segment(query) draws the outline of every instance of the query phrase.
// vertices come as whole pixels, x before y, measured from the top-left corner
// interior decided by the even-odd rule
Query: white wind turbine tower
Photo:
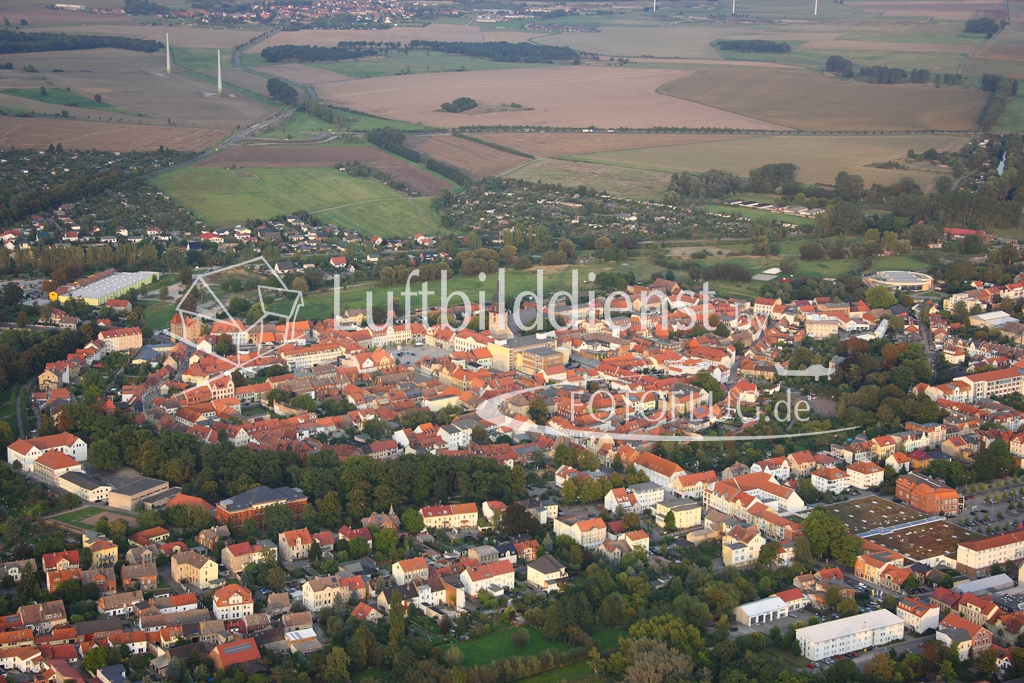
[[[816,16],[818,12],[818,0],[815,0],[814,11],[814,15]]]
[[[733,0],[732,7],[732,14],[735,15],[736,13],[736,0]]]
[[[166,57],[166,70],[167,76],[171,76],[171,58],[169,44],[169,33],[165,33]]]
[[[222,75],[221,56],[221,52],[219,48],[217,51],[217,78],[218,96],[222,96]]]

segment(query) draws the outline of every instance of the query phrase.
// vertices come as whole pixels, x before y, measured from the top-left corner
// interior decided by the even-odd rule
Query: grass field
[[[79,508],[52,518],[58,521],[75,526],[79,526],[83,528],[94,528],[89,524],[84,524],[83,521],[97,514],[102,515],[110,514],[112,520],[114,515],[134,516],[134,514],[121,511],[112,512],[109,508],[88,506],[89,507]]]
[[[862,131],[899,130],[940,130],[971,131],[977,128],[981,110],[987,99],[987,94],[962,88],[942,88],[920,85],[872,85],[841,80],[807,70],[777,69],[772,70],[738,67],[727,71],[717,68],[703,69],[660,86],[658,92],[780,125],[803,130]],[[813,102],[829,102],[827,107],[809,106]]]
[[[170,321],[175,312],[175,306],[173,301],[151,301],[145,300],[145,305],[144,312],[146,324],[155,330],[165,329],[169,328]]]
[[[499,62],[457,55],[446,55],[442,53],[411,50],[408,54],[400,53],[392,53],[386,56],[365,58],[335,62],[320,62],[312,66],[354,78],[366,78],[405,74],[453,71],[488,71],[546,66],[542,64],[532,64]],[[252,58],[259,56],[246,54],[246,63],[255,62]]]
[[[1008,103],[996,127],[995,128],[996,132],[1015,132],[1017,133],[1024,132],[1024,97],[1016,97],[1008,99]]]
[[[768,211],[735,206],[731,206],[715,204],[707,204],[705,207],[709,213],[722,213],[729,214],[736,213],[744,217],[751,218],[763,217],[797,225],[809,225],[814,223],[813,219],[806,217],[781,215]],[[789,244],[793,240],[788,240],[782,244]]]
[[[564,651],[570,649],[566,643],[548,641],[541,632],[531,627],[524,627],[530,634],[530,641],[525,648],[517,648],[512,643],[512,635],[516,632],[515,627],[496,632],[480,638],[458,643],[458,647],[464,652],[463,666],[470,669],[474,666],[487,664],[496,660],[514,656],[534,656],[546,650],[553,649]]]
[[[172,64],[178,67],[196,71],[216,70],[217,61],[215,48],[182,47],[172,46],[171,50]],[[221,49],[221,61],[222,71],[232,68],[233,50]]]
[[[311,131],[326,131],[337,132],[342,130],[336,126],[332,125],[301,112],[294,112],[284,127],[279,130],[282,132],[289,133]]]
[[[506,176],[537,182],[560,184],[567,187],[576,187],[580,185],[604,191],[614,196],[641,199],[651,199],[660,198],[667,189],[671,177],[670,173],[648,170],[616,167],[609,165],[552,159],[541,159],[509,172]]]
[[[589,677],[593,677],[594,673],[590,663],[586,660],[578,662],[544,672],[521,680],[520,683],[571,683],[577,680]]]
[[[378,128],[389,127],[408,132],[418,132],[431,130],[431,127],[415,123],[381,118],[370,115],[356,114],[345,112],[345,119],[346,129],[359,132],[366,131],[371,131]]]
[[[2,93],[47,104],[122,113],[132,116],[144,116],[143,114],[118,107],[105,102],[96,102],[93,98],[80,95],[76,93],[60,89],[50,88],[44,96],[39,89],[8,88],[0,90]]]
[[[833,183],[838,172],[845,170],[862,176],[868,186],[875,182],[891,184],[908,175],[915,178],[924,189],[929,188],[941,169],[936,168],[936,173],[914,170],[879,169],[869,165],[876,162],[904,159],[908,149],[923,150],[933,147],[942,152],[958,148],[967,142],[967,137],[951,135],[887,135],[883,136],[849,135],[845,136],[761,136],[754,138],[739,138],[655,148],[614,151],[570,157],[576,159],[628,167],[675,172],[686,170],[700,172],[715,168],[747,176],[750,170],[767,163],[786,162],[797,164],[799,180],[805,183]]]
[[[302,210],[317,212],[322,220],[369,234],[376,233],[382,236],[411,236],[426,229],[437,230],[428,206],[429,199],[411,199],[373,180],[354,178],[334,169],[314,168],[262,168],[247,172],[258,177],[250,179],[243,178],[228,169],[186,167],[155,177],[153,183],[195,213],[197,217],[217,227],[230,227],[251,218],[265,219]]]

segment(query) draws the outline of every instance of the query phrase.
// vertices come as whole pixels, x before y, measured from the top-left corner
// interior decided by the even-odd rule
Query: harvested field
[[[675,172],[686,170],[700,172],[715,168],[747,176],[750,169],[769,163],[784,161],[796,164],[798,180],[807,183],[833,183],[837,173],[844,170],[861,175],[869,186],[875,182],[890,184],[905,176],[914,177],[926,190],[938,176],[939,168],[934,174],[923,170],[880,169],[869,165],[873,163],[904,159],[908,149],[927,149],[932,147],[944,151],[958,148],[967,142],[967,136],[917,135],[849,136],[761,136],[648,149],[608,152],[583,156],[579,159],[632,167]]]
[[[518,178],[535,182],[558,184],[568,187],[576,187],[583,185],[619,197],[638,199],[660,199],[668,187],[671,174],[664,172],[621,168],[597,164],[549,159],[541,159],[508,173],[507,177]]]
[[[232,69],[223,69],[223,79],[225,83],[229,83],[262,95],[266,95],[266,78],[240,69]],[[216,79],[216,72],[210,69],[206,74]]]
[[[283,79],[297,83],[313,85],[318,85],[349,80],[349,77],[321,68],[299,64],[284,64],[280,65],[271,65],[256,67],[258,71]]]
[[[774,71],[740,68],[726,73],[719,70],[706,69],[677,79],[659,88],[658,92],[772,122],[778,125],[807,130],[871,131],[888,130],[976,130],[982,109],[987,99],[987,93],[959,88],[936,89],[926,85],[872,85],[845,81],[809,71],[778,70]],[[827,108],[819,105],[828,102]]]
[[[891,52],[919,52],[965,54],[976,48],[976,44],[970,43],[948,44],[904,42],[862,41],[854,40],[813,40],[805,43],[797,49],[802,50],[824,50],[828,51],[845,50],[869,50]]]
[[[217,154],[201,160],[192,166],[198,168],[225,168],[233,165],[251,168],[332,168],[338,164],[356,161],[386,174],[422,195],[430,196],[438,194],[442,189],[451,189],[453,184],[442,178],[375,147],[367,145],[335,146],[233,146]]]
[[[266,47],[285,44],[333,46],[342,41],[379,41],[407,43],[413,39],[428,40],[474,42],[485,42],[483,32],[479,27],[471,25],[449,24],[431,24],[424,27],[398,27],[383,31],[373,31],[350,29],[285,31],[277,34],[250,48],[247,53],[259,53]],[[513,38],[502,38],[511,42]]]
[[[950,2],[884,1],[870,0],[847,3],[851,6],[865,12],[878,12],[885,16],[921,16],[939,20],[964,20],[984,15],[999,18],[1005,18],[1005,4],[996,0],[965,0],[961,2]],[[998,13],[997,17],[989,13]]]
[[[887,527],[925,518],[924,514],[903,505],[874,496],[869,496],[828,506],[829,510],[838,516],[842,522],[846,524],[851,534],[859,534],[882,527]]]
[[[977,53],[977,57],[981,59],[1002,60],[1020,62],[1024,62],[1024,47],[1006,45],[1008,46],[993,46],[987,47]]]
[[[487,176],[497,176],[528,162],[528,159],[479,144],[469,140],[449,135],[413,135],[406,138],[406,146],[430,157],[459,169],[472,178],[477,179]]]
[[[958,543],[981,539],[982,535],[944,521],[938,521],[907,528],[887,534],[871,536],[870,540],[914,560],[924,562],[934,558],[945,557],[955,561]]]
[[[233,51],[235,46],[246,43],[259,34],[260,30],[250,30],[201,28],[152,25],[148,24],[142,25],[135,23],[124,25],[115,25],[111,23],[106,25],[70,26],[61,28],[61,33],[115,35],[152,39],[164,43],[165,34],[169,33],[172,47],[202,47],[228,49]],[[29,26],[26,31],[51,29]]]
[[[29,22],[29,26],[34,27],[46,26],[50,28],[56,27],[77,26],[103,24],[107,25],[118,24],[137,24],[137,19],[127,15],[96,14],[88,12],[53,10],[37,7],[38,8],[11,9],[7,10],[9,18],[14,22],[23,19]]]
[[[5,117],[0,128],[0,147],[7,148],[13,145],[19,148],[45,149],[52,143],[61,142],[66,149],[93,149],[122,152],[155,150],[161,146],[180,151],[199,151],[213,145],[226,136],[224,130],[148,125],[138,125],[45,118],[25,118]]]
[[[474,133],[475,137],[502,145],[539,157],[550,157],[596,153],[600,152],[702,143],[736,139],[745,136],[709,135],[622,133],[611,134],[602,132],[586,133]]]
[[[617,69],[608,67],[567,66],[503,71],[432,73],[374,79],[361,79],[325,85],[318,89],[322,98],[358,110],[389,118],[448,127],[467,125],[539,125],[571,127],[593,125],[600,128],[672,126],[689,127],[716,126],[755,129],[780,129],[778,126],[694,103],[659,95],[656,89],[679,74],[676,70]],[[482,113],[446,113],[439,110],[440,103],[462,96],[471,97],[481,104]],[[507,107],[512,102],[522,105],[521,110]]]

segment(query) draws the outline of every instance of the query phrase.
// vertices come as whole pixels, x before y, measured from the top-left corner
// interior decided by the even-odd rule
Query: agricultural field
[[[426,230],[437,231],[437,225],[429,209],[429,199],[412,199],[373,180],[351,177],[341,171],[322,168],[259,168],[255,170],[185,167],[154,177],[152,183],[214,227],[231,227],[250,218],[269,218],[303,209],[316,214],[323,221],[369,234],[376,233],[382,236],[410,236]]]
[[[172,65],[180,68],[197,71],[209,71],[215,75],[217,62],[216,48],[182,47],[172,44],[171,51]],[[233,68],[232,59],[233,49],[221,49],[221,66],[224,71]]]
[[[95,120],[100,116],[105,121],[233,130],[248,126],[267,118],[280,109],[277,105],[226,90],[223,97],[216,97],[216,83],[177,69],[169,79],[165,74],[163,55],[103,48],[94,50],[49,52],[8,55],[6,59],[14,64],[14,71],[4,79],[4,89],[38,90],[42,85],[50,92],[67,88],[89,100],[99,94],[104,104],[116,109],[96,112],[70,106],[42,104],[56,110],[68,109],[71,119]],[[29,64],[37,69],[37,73],[27,73],[20,70]]]
[[[7,95],[57,107],[66,107],[97,110],[112,113],[119,113],[138,117],[142,114],[117,107],[105,102],[97,101],[93,98],[83,96],[69,90],[53,89],[44,91],[44,87],[40,89],[32,88],[0,88],[0,93]]]
[[[466,139],[448,135],[414,135],[406,137],[406,145],[422,154],[457,168],[473,179],[479,179],[488,176],[498,176],[528,162],[529,159],[483,145]]]
[[[704,135],[641,133],[609,133],[596,131],[591,133],[474,133],[475,137],[508,147],[540,158],[578,155],[621,150],[647,148],[711,142],[738,139],[744,136],[722,135]]]
[[[51,144],[61,143],[67,149],[97,149],[121,152],[134,151],[153,151],[161,146],[180,151],[200,151],[215,144],[227,135],[226,131],[214,129],[150,125],[136,125],[36,117],[32,118],[3,117],[0,127],[0,147],[7,148],[14,146],[24,149],[45,149]]]
[[[334,46],[343,41],[364,41],[368,40],[407,43],[412,40],[460,41],[471,42],[485,42],[485,34],[478,25],[432,23],[423,27],[396,27],[388,30],[369,33],[364,30],[354,29],[306,30],[281,32],[248,49],[245,53],[258,55],[263,48],[285,44]],[[511,40],[507,37],[500,38],[495,37],[491,40]]]
[[[805,70],[764,70],[748,68],[737,68],[724,72],[720,69],[701,69],[663,85],[657,92],[797,129],[823,131],[931,130],[940,131],[976,131],[982,108],[987,100],[987,93],[963,88],[936,88],[924,85],[874,85],[845,81]],[[828,102],[828,107],[808,106],[808,102]]]
[[[527,164],[508,173],[507,177],[545,183],[558,184],[568,187],[575,187],[581,185],[600,190],[617,197],[640,199],[660,199],[667,189],[671,177],[671,173],[637,169],[622,168],[599,164],[550,159],[542,159]]]
[[[358,79],[325,85],[317,89],[321,98],[334,103],[387,118],[448,127],[471,125],[527,125],[612,128],[617,127],[644,128],[658,126],[698,127],[713,126],[768,130],[782,127],[684,100],[658,95],[657,89],[680,74],[675,70],[653,69],[646,70],[589,66],[560,66],[541,69],[506,70],[498,72],[451,72],[389,77],[380,79]],[[440,112],[440,103],[464,96],[475,99],[481,106],[463,113]],[[520,104],[522,108],[511,108],[512,103]]]
[[[307,76],[317,78],[310,71],[323,71],[337,81],[346,78],[366,78],[407,74],[453,71],[487,71],[544,67],[544,64],[498,62],[480,58],[416,50],[407,53],[396,51],[384,56],[374,56],[334,62],[320,62],[313,65],[287,64],[271,64],[262,59],[258,53],[245,53],[244,62],[247,66],[271,73],[278,69],[287,69],[299,66]],[[316,82],[303,80],[304,84]],[[264,47],[262,42],[258,47]]]
[[[989,16],[998,20],[1005,17],[1005,3],[999,0],[965,0],[961,2],[922,2],[910,0],[903,1],[855,0],[847,5],[864,12],[879,12],[884,18],[899,17],[927,17],[931,19],[961,21],[979,16]]]
[[[948,169],[936,167],[934,172],[916,169],[906,170],[876,168],[869,164],[888,161],[904,161],[909,148],[921,152],[933,147],[941,152],[956,149],[967,143],[967,136],[942,135],[830,136],[791,136],[785,135],[727,139],[654,148],[606,152],[572,157],[581,160],[630,167],[673,172],[684,171],[701,172],[714,168],[731,171],[741,176],[747,176],[750,170],[764,164],[785,161],[797,165],[797,178],[804,183],[832,183],[837,173],[844,170],[863,176],[866,184],[878,183],[891,184],[906,176],[912,176],[924,188],[928,188],[941,173],[949,173]]]
[[[195,168],[225,168],[236,166],[253,169],[278,168],[333,168],[340,163],[358,162],[386,174],[422,195],[431,196],[454,186],[451,182],[401,158],[369,145],[301,145],[293,144],[276,146],[235,146],[193,164]]]
[[[102,23],[61,27],[60,32],[72,34],[115,35],[156,40],[163,43],[165,39],[165,34],[169,33],[171,47],[202,48],[218,48],[232,52],[236,46],[246,44],[264,30],[255,28],[251,30],[239,29],[207,28],[142,24],[136,19],[127,24],[118,23],[116,16],[110,16],[111,21]],[[25,30],[30,31],[52,29],[29,25]],[[163,60],[163,52],[158,54]],[[74,15],[81,16],[81,12]]]

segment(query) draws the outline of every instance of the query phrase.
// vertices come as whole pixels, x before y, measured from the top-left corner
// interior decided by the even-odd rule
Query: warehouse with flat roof
[[[904,634],[905,622],[887,610],[879,610],[802,628],[795,632],[804,657],[816,661],[872,647],[877,647],[902,638]]]
[[[82,299],[87,305],[100,306],[104,304],[110,299],[116,299],[127,296],[132,290],[138,289],[157,280],[160,275],[155,272],[140,271],[123,273],[116,272],[79,287],[69,288],[59,294],[58,299],[63,302],[71,298]]]

